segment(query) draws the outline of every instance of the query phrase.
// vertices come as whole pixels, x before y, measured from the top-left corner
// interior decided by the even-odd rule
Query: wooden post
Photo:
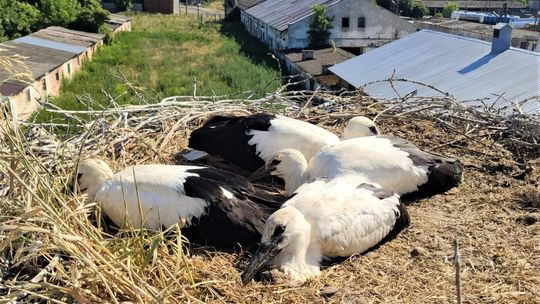
[[[192,90],[194,100],[196,98],[197,90],[197,85],[196,76],[193,80],[193,83]]]
[[[455,282],[456,286],[457,304],[461,304],[462,303],[461,298],[461,278],[460,273],[461,271],[459,247],[459,242],[456,238],[454,241],[454,247],[455,251],[454,255],[455,271]]]

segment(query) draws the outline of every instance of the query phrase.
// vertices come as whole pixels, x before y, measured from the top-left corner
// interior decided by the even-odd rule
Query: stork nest
[[[415,100],[382,101],[371,99],[358,92],[335,94],[316,92],[278,92],[256,100],[240,100],[227,97],[170,97],[156,104],[83,111],[68,111],[46,104],[42,110],[62,114],[64,119],[47,123],[12,123],[10,113],[4,110],[3,140],[0,147],[0,292],[4,299],[18,302],[91,303],[113,302],[168,303],[204,302],[229,303],[447,303],[455,301],[456,294],[453,240],[460,241],[462,295],[463,303],[536,303],[540,297],[540,223],[539,117],[520,115],[504,116],[481,109],[466,108],[450,97],[431,98],[409,97]],[[137,230],[108,235],[88,219],[89,207],[83,205],[83,198],[63,192],[78,158],[99,157],[108,161],[115,170],[142,163],[182,163],[179,153],[185,149],[190,132],[214,114],[249,114],[261,111],[278,113],[312,122],[340,134],[348,118],[359,114],[373,117],[383,133],[408,139],[425,150],[459,158],[464,165],[466,177],[462,185],[443,194],[420,200],[410,205],[411,226],[394,240],[367,254],[353,256],[341,262],[325,266],[321,275],[298,287],[264,280],[244,286],[240,285],[240,274],[248,259],[246,252],[223,252],[187,244],[176,227],[160,232]]]

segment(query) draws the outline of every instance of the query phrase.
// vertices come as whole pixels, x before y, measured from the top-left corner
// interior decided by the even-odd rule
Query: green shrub
[[[108,44],[112,42],[113,36],[113,31],[105,24],[103,24],[99,27],[98,32],[101,34],[105,35],[104,42],[106,44]]]
[[[30,4],[14,0],[0,0],[0,39],[5,40],[19,37],[30,33],[36,29],[36,23],[38,22],[40,14],[38,9]]]
[[[92,32],[98,32],[107,19],[109,14],[106,10],[102,8],[100,3],[96,0],[88,0],[78,14],[74,22],[70,24],[71,28],[83,31]]]
[[[459,10],[459,6],[457,3],[453,2],[448,2],[446,6],[443,8],[442,15],[447,18],[450,18],[453,11],[455,11]]]
[[[133,6],[132,0],[116,0],[116,6],[118,10],[123,11],[130,11],[132,10]]]
[[[330,31],[333,27],[332,23],[334,18],[327,16],[326,11],[326,7],[322,5],[318,4],[313,6],[314,15],[310,24],[310,28],[308,32],[310,43],[310,47],[315,48],[320,48],[325,46],[328,44],[328,40],[330,36]]]
[[[429,11],[427,7],[421,2],[417,1],[414,1],[409,16],[415,18],[421,18],[429,13]]]
[[[41,17],[42,15],[41,22],[44,27],[54,25],[67,27],[70,24],[75,21],[81,8],[80,3],[76,0],[40,0]]]

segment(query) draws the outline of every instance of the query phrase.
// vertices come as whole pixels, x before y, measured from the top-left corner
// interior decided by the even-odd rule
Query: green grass
[[[203,3],[203,7],[210,9],[212,9],[218,11],[224,11],[224,1],[220,0],[210,0],[212,1],[204,2]]]
[[[87,94],[102,105],[110,105],[110,99],[104,92],[110,94],[118,104],[133,104],[141,102],[134,93],[118,76],[123,75],[144,93],[147,102],[157,102],[165,97],[175,95],[191,95],[193,79],[197,78],[197,95],[221,95],[238,93],[248,90],[267,92],[275,90],[279,84],[274,80],[279,73],[275,62],[267,55],[268,51],[259,41],[247,34],[239,24],[199,23],[194,17],[182,15],[178,16],[137,14],[132,17],[133,32],[120,32],[110,45],[105,46],[69,81],[65,81],[60,95],[51,102],[65,109],[88,109],[76,98]],[[37,121],[50,121],[61,117],[40,111]]]

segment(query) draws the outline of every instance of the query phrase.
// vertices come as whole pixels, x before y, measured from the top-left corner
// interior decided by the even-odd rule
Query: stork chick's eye
[[[273,238],[277,237],[281,235],[282,235],[285,230],[285,226],[281,225],[278,225],[274,230],[272,237]]]
[[[273,159],[270,164],[272,166],[276,166],[280,164],[281,162],[281,160],[275,159]]]
[[[376,135],[378,134],[377,130],[375,126],[370,126],[372,127],[369,127],[370,132],[371,132]]]

